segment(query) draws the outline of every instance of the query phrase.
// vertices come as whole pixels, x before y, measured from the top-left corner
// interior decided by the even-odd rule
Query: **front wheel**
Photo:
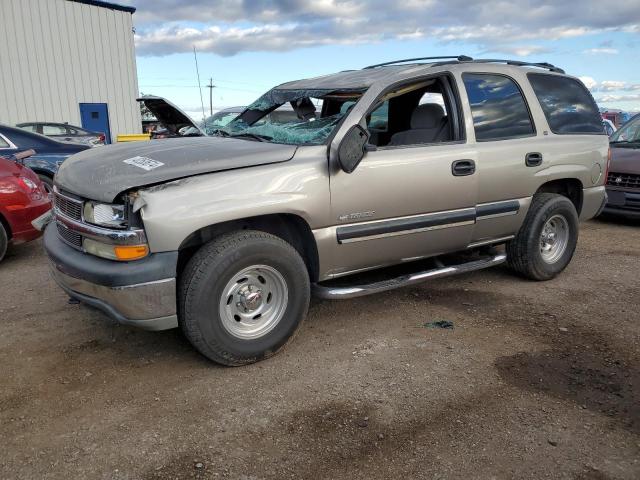
[[[8,246],[8,236],[3,224],[0,221],[0,261],[2,261],[6,253]]]
[[[536,280],[547,280],[554,277],[564,270],[571,260],[577,244],[578,236],[578,217],[574,204],[567,198],[558,194],[544,193],[535,194],[524,222],[515,238],[507,243],[506,248],[509,266],[517,272],[528,278]]]
[[[225,365],[234,366],[252,363],[275,354],[294,336],[307,312],[310,294],[309,277],[305,263],[299,254],[290,244],[279,238],[263,232],[245,230],[224,235],[203,246],[189,261],[181,277],[179,297],[181,326],[187,338],[202,354],[212,360]]]

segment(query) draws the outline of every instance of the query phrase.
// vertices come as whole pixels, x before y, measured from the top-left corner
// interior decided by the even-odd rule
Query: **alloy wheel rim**
[[[569,242],[569,224],[565,217],[561,215],[552,215],[545,223],[542,229],[540,237],[540,250],[543,261],[549,264],[555,263],[562,257],[566,250]]]
[[[284,277],[273,267],[265,265],[253,265],[243,269],[232,276],[223,289],[219,305],[219,313],[223,326],[228,333],[237,338],[245,340],[254,340],[264,336],[274,329],[283,317],[288,301],[288,288]]]

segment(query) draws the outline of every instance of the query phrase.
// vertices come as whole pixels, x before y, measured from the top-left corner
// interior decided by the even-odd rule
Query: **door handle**
[[[532,153],[527,153],[525,157],[525,162],[526,166],[531,167],[533,167],[541,165],[543,161],[543,157],[541,153],[535,152],[530,152]]]
[[[466,159],[464,160],[457,160],[452,163],[452,174],[455,176],[465,176],[472,175],[475,171],[476,167],[474,161]]]

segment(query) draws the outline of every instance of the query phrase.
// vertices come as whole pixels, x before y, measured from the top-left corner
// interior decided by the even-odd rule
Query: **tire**
[[[48,194],[53,192],[53,179],[43,174],[38,174],[39,179],[40,179],[43,183]]]
[[[209,359],[226,366],[238,366],[252,363],[270,357],[279,351],[294,337],[307,313],[310,296],[310,284],[307,268],[299,253],[289,244],[278,237],[260,231],[242,230],[223,235],[206,244],[197,251],[187,264],[181,276],[178,295],[180,324],[185,335],[195,348]]]
[[[558,194],[546,193],[540,193],[534,195],[531,205],[524,222],[514,239],[507,243],[506,248],[508,265],[518,273],[527,278],[540,281],[552,279],[565,269],[571,260],[577,244],[579,227],[578,217],[574,204],[567,198]]]
[[[8,235],[6,230],[1,221],[0,223],[0,261],[2,261],[6,253],[8,246]]]

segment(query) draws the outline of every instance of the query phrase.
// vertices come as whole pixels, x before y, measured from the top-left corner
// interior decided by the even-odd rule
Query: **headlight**
[[[38,186],[31,180],[28,178],[24,177],[20,177],[21,181],[31,190],[38,190]]]
[[[89,223],[100,226],[115,228],[126,228],[126,218],[124,205],[115,205],[90,202],[85,202],[84,207],[84,220]]]

